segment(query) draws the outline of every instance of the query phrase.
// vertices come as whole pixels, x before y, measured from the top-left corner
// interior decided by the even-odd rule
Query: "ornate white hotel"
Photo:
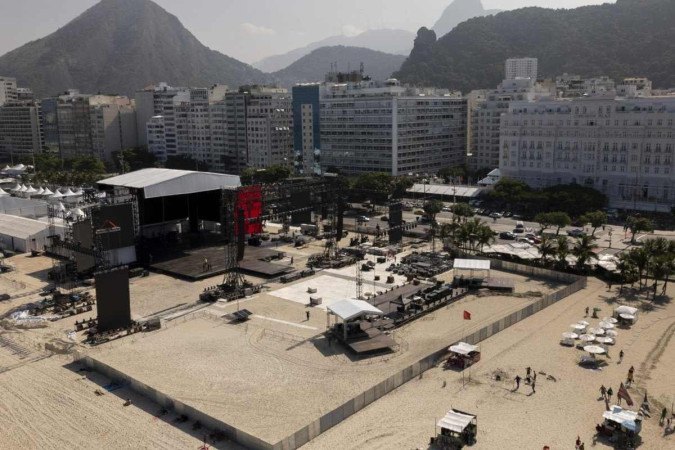
[[[500,149],[500,169],[503,176],[522,180],[532,187],[543,187],[560,184],[576,183],[592,187],[606,194],[613,208],[670,212],[675,205],[675,97],[619,98],[590,97],[570,100],[541,100],[533,102],[512,102],[506,114],[501,116]]]

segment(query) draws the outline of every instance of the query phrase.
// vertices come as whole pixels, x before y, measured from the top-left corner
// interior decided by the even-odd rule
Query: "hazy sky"
[[[249,63],[270,55],[281,53],[333,35],[342,34],[356,34],[366,29],[397,28],[415,31],[422,26],[432,26],[451,0],[181,0],[154,0],[179,19],[190,31],[207,46]],[[0,19],[0,55],[30,41],[47,35],[66,23],[99,0],[0,0],[2,4]],[[485,8],[511,9],[527,6],[567,8],[593,4],[614,3],[616,0],[482,0]]]

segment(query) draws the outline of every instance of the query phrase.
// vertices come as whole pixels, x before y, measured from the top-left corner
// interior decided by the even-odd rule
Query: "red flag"
[[[628,406],[633,406],[633,402],[628,392],[624,386],[621,382],[617,395],[618,398],[622,398],[623,399],[627,402]]]
[[[463,314],[463,319],[466,320],[471,320],[471,313],[467,311],[464,311]]]

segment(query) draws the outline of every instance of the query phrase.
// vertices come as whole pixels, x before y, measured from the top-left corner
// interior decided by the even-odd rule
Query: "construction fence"
[[[150,399],[165,408],[200,422],[204,427],[222,432],[229,440],[255,450],[295,450],[385,395],[435,366],[447,352],[447,347],[456,342],[448,342],[444,347],[425,357],[358,395],[275,444],[268,443],[170,397],[163,393],[89,356],[78,356],[77,359],[90,369],[94,370],[114,381],[127,386],[137,393]],[[477,344],[578,291],[586,287],[586,278],[505,261],[491,260],[493,269],[571,284],[540,299],[524,308],[459,339],[470,344]]]
[[[448,342],[446,346],[407,367],[341,405],[318,419],[272,446],[274,450],[292,450],[297,449],[368,405],[428,370],[436,365],[441,358],[447,354],[447,348],[456,342]],[[585,277],[504,261],[491,259],[491,268],[521,275],[547,279],[558,282],[571,283],[559,290],[543,297],[524,308],[498,320],[458,340],[472,344],[477,344],[586,287],[587,281]]]

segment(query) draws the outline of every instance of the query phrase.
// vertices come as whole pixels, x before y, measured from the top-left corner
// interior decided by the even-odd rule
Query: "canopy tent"
[[[617,315],[626,314],[635,316],[638,312],[638,309],[630,306],[623,305],[618,307],[614,310],[615,315]]]
[[[441,419],[437,422],[437,426],[443,429],[449,430],[456,433],[462,433],[477,416],[459,412],[455,410],[451,410]]]
[[[44,194],[44,189],[41,187],[40,186],[36,193],[36,195],[40,196]]]
[[[337,316],[344,321],[348,321],[369,315],[375,315],[380,316],[384,314],[381,310],[362,300],[343,300],[332,304],[327,307],[328,311]]]
[[[469,271],[469,276],[473,278],[475,271],[486,272],[488,278],[490,274],[491,262],[488,260],[470,259],[455,259],[453,266],[453,272],[456,277],[457,275],[457,271]]]
[[[599,346],[595,345],[588,345],[583,348],[585,352],[595,355],[603,354],[607,351],[605,349]]]
[[[1,188],[0,189],[0,196],[6,196],[11,195],[5,191]]]
[[[73,191],[69,188],[63,194],[63,196],[67,197],[75,195]]]
[[[462,355],[468,355],[479,350],[478,346],[473,345],[463,342],[459,342],[459,343],[449,347],[449,351]]]
[[[565,332],[561,334],[564,339],[578,339],[579,337],[579,335],[575,333],[571,332]]]
[[[64,196],[64,194],[63,194],[57,189],[54,194],[53,194],[51,198],[63,198]]]
[[[621,406],[613,405],[610,410],[603,413],[603,418],[616,423],[628,430],[634,432],[639,432],[641,428],[639,417],[637,412],[635,412],[621,408]]]
[[[51,196],[55,194],[48,188],[45,188],[45,189],[42,194],[44,196]]]

